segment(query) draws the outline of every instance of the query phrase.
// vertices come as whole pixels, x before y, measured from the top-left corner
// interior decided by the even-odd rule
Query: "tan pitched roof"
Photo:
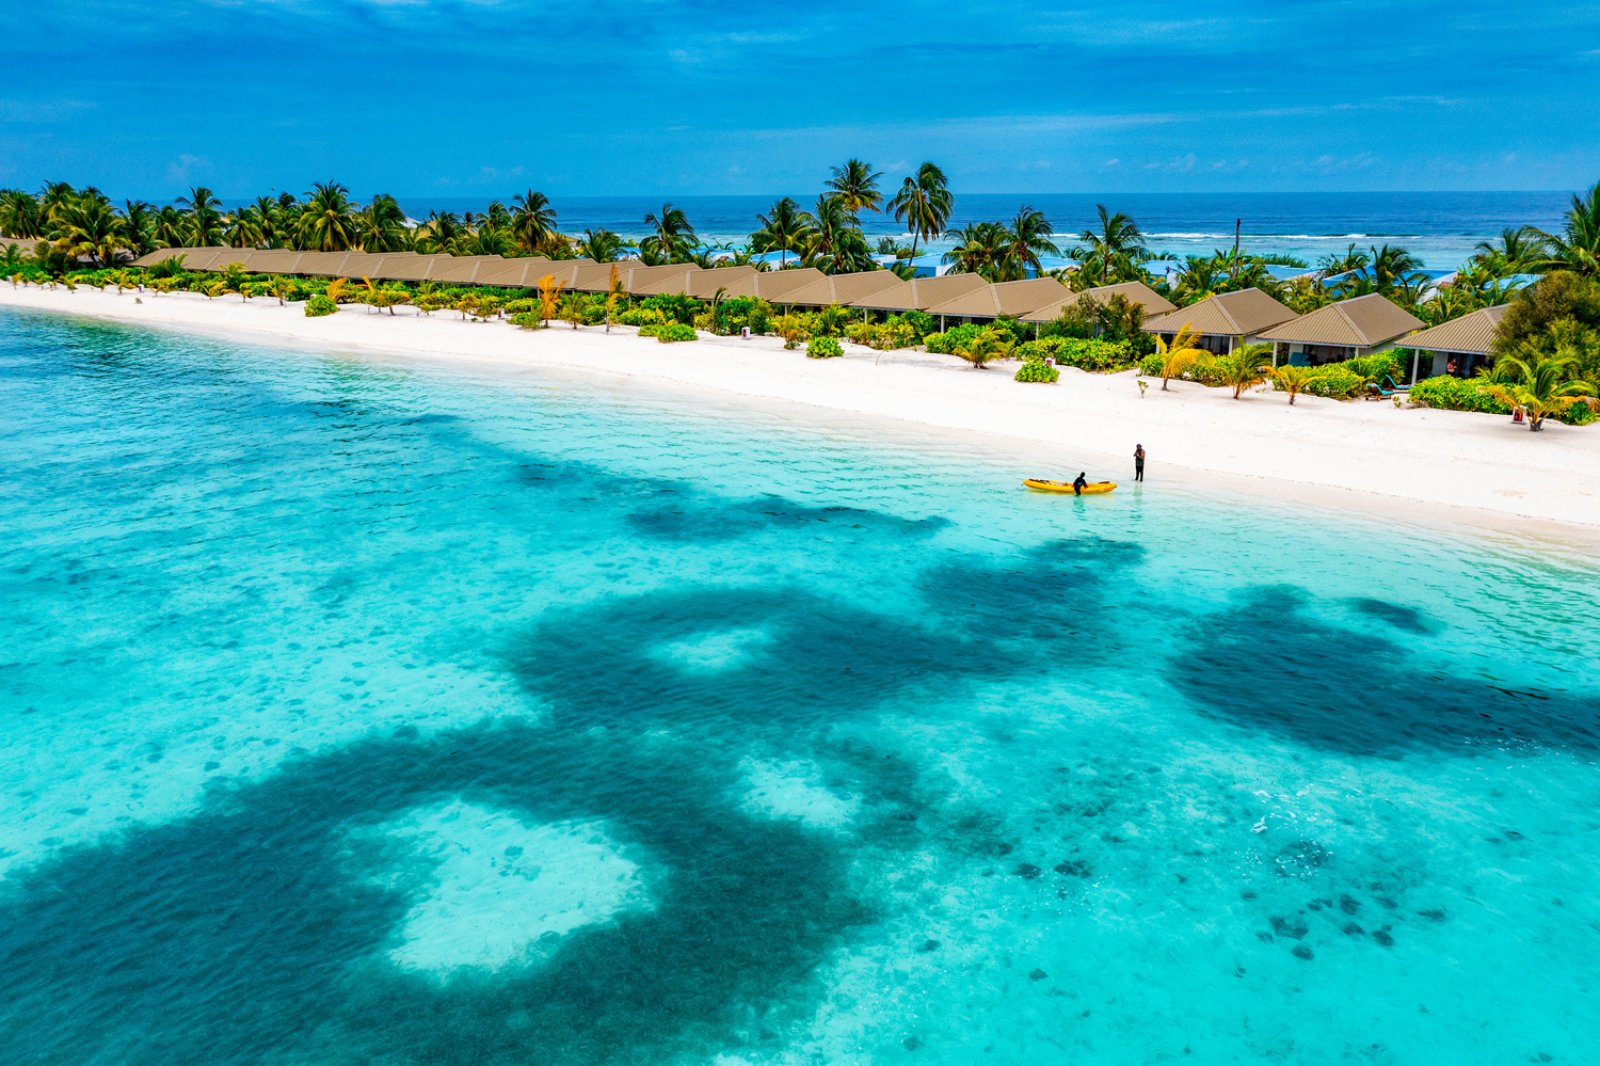
[[[1096,305],[1101,304],[1115,296],[1120,296],[1130,303],[1141,307],[1147,318],[1176,310],[1176,306],[1141,281],[1128,282],[1092,288],[1067,294],[1062,299],[1020,316],[1023,321],[1034,322],[1050,322],[1060,318],[1062,314],[1083,300],[1087,300]]]
[[[659,294],[678,294],[686,292],[688,276],[701,269],[692,263],[675,263],[652,266],[633,264],[619,264],[619,280],[625,292],[635,296],[643,296]]]
[[[1212,296],[1197,303],[1144,322],[1143,331],[1154,333],[1175,333],[1186,326],[1194,328],[1202,335],[1225,336],[1253,336],[1296,317],[1294,312],[1259,289],[1250,288]]]
[[[977,275],[965,273],[952,273],[941,276],[915,279],[896,287],[890,287],[853,302],[852,306],[865,309],[891,311],[925,310],[934,305],[986,287],[989,283]]]
[[[847,306],[881,291],[904,284],[900,278],[887,269],[828,276],[799,288],[785,295],[785,301],[797,305],[822,307],[838,304]]]
[[[382,279],[415,282],[428,280],[437,265],[452,258],[446,255],[430,254],[404,256],[389,256],[384,259],[381,269]]]
[[[1261,333],[1261,340],[1353,347],[1372,347],[1403,337],[1424,325],[1422,321],[1380,294],[1372,294],[1334,303]]]
[[[195,263],[202,258],[207,261],[220,251],[229,250],[212,247],[173,247],[156,249],[136,259],[132,265],[142,267],[152,266],[172,258],[183,256],[185,269],[201,269]]]
[[[788,294],[822,280],[825,276],[818,269],[806,267],[772,271],[759,271],[734,280],[723,286],[726,290],[725,297],[755,296],[773,303],[786,303]]]
[[[134,266],[150,266],[177,256],[183,256],[183,268],[187,270],[206,270],[222,255],[236,255],[240,250],[221,246],[208,246],[206,247],[183,247],[158,249],[136,260]]]
[[[244,262],[247,270],[257,273],[282,274],[298,274],[298,264],[304,253],[291,249],[254,250]]]
[[[435,264],[428,280],[448,285],[471,284],[481,269],[487,264],[497,266],[505,262],[504,258],[495,254],[486,256],[441,256]]]
[[[314,251],[303,253],[298,265],[302,274],[330,277],[339,276],[339,272],[350,253],[341,251],[337,252]]]
[[[929,314],[978,318],[1017,317],[1062,298],[1066,291],[1065,286],[1054,278],[1044,277],[993,284],[926,308]]]
[[[1479,310],[1422,331],[1406,338],[1405,347],[1425,350],[1482,355],[1491,350],[1499,325],[1510,305],[1503,304]]]
[[[711,269],[695,271],[686,278],[687,294],[697,299],[710,300],[716,293],[718,289],[726,289],[755,275],[758,271],[752,264],[722,266]]]
[[[378,269],[384,257],[375,253],[351,252],[337,271],[337,276],[351,278],[365,278],[373,276],[374,271]]]
[[[511,288],[529,287],[525,279],[531,270],[541,277],[549,273],[550,261],[542,257],[532,258],[510,258],[495,262],[485,262],[478,270],[471,283],[478,285]]]

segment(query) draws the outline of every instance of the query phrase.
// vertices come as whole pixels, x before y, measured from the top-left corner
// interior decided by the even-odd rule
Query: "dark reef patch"
[[[1313,747],[1354,755],[1394,756],[1413,750],[1446,750],[1461,754],[1551,747],[1593,751],[1600,747],[1600,695],[1541,692],[1466,676],[1413,669],[1406,649],[1386,638],[1329,624],[1306,610],[1308,595],[1295,588],[1273,587],[1250,591],[1233,607],[1197,623],[1188,645],[1169,659],[1168,680],[1202,712]]]
[[[657,539],[698,543],[728,540],[763,531],[860,532],[915,537],[929,537],[951,524],[943,516],[909,519],[869,509],[847,506],[810,505],[776,495],[719,501],[703,493],[685,493],[683,498],[671,504],[635,511],[627,516],[627,523],[637,532]]]
[[[558,736],[524,727],[482,726],[426,741],[374,739],[325,756],[296,760],[262,784],[215,789],[200,815],[136,830],[27,871],[0,891],[0,1023],[13,1062],[102,1061],[156,1064],[256,1062],[288,1045],[316,1060],[451,1063],[646,1061],[737,1042],[743,1018],[793,994],[846,930],[869,917],[844,886],[842,845],[784,823],[749,819],[726,800],[721,780],[705,783],[694,760],[636,751],[628,741]],[[503,809],[531,823],[600,818],[645,859],[656,909],[572,934],[548,964],[441,983],[376,962],[408,902],[352,872],[351,830],[456,797]]]

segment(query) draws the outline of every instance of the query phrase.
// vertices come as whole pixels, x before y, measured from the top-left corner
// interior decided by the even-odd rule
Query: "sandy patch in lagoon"
[[[1600,529],[1600,429],[1556,426],[1536,436],[1500,417],[1303,397],[1291,408],[1280,394],[1260,393],[1234,402],[1228,391],[1181,383],[1141,398],[1130,374],[1104,376],[1066,370],[1058,387],[1015,384],[1005,365],[979,373],[950,358],[911,352],[878,353],[848,345],[844,359],[815,362],[769,338],[712,338],[669,347],[622,330],[554,328],[530,334],[503,323],[471,323],[445,312],[425,317],[408,308],[393,317],[354,307],[321,319],[306,319],[300,306],[180,294],[136,296],[111,292],[0,288],[0,306],[26,307],[205,333],[241,341],[273,341],[322,352],[393,353],[541,376],[564,371],[604,377],[627,389],[689,390],[822,420],[842,416],[978,435],[1009,451],[1048,457],[1050,466],[1088,464],[1094,476],[1127,477],[1133,443],[1143,443],[1149,453],[1151,483],[1222,484],[1338,510],[1392,508],[1412,518],[1516,531],[1517,535],[1592,540]]]
[[[378,828],[361,831],[357,838],[398,849],[397,866],[370,876],[371,882],[406,893],[410,905],[386,955],[397,966],[445,980],[461,969],[496,970],[509,966],[535,964],[556,954],[569,933],[608,921],[625,912],[654,909],[638,864],[628,858],[601,822],[567,822],[531,825],[504,811],[458,800],[412,811]]]

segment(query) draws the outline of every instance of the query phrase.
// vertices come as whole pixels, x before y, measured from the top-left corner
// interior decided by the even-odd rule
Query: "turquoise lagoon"
[[[0,796],[0,1043],[8,1063],[1449,1063],[1596,1062],[1600,1045],[1600,653],[1593,558],[1575,549],[1189,492],[1162,482],[1082,502],[1021,493],[1018,464],[957,439],[895,438],[553,377],[268,349],[21,314],[0,315]]]

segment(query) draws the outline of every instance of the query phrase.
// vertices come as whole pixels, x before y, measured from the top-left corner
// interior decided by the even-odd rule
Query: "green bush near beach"
[[[1025,341],[1017,349],[1017,355],[1025,361],[1052,358],[1058,365],[1075,367],[1089,372],[1116,372],[1128,369],[1135,365],[1134,351],[1128,342],[1057,336]]]
[[[304,313],[306,317],[321,317],[333,314],[338,311],[338,307],[334,300],[324,294],[319,293],[310,297],[305,304]]]
[[[843,355],[843,348],[838,341],[830,337],[823,336],[810,338],[806,348],[806,354],[808,358],[818,359],[839,357]]]
[[[927,351],[934,354],[955,354],[990,327],[974,324],[961,324],[946,331],[929,334],[925,339]]]
[[[1425,379],[1412,386],[1408,397],[1412,404],[1435,409],[1497,414],[1510,414],[1510,407],[1500,400],[1488,394],[1485,389],[1486,379],[1463,379],[1448,374]]]
[[[1054,366],[1046,364],[1042,359],[1028,359],[1019,368],[1015,376],[1015,381],[1027,383],[1056,383],[1059,379],[1059,370]]]
[[[655,328],[650,335],[654,335],[661,343],[671,343],[693,341],[697,339],[697,332],[692,326],[681,323],[668,323]],[[646,335],[645,331],[641,329],[639,334]]]

